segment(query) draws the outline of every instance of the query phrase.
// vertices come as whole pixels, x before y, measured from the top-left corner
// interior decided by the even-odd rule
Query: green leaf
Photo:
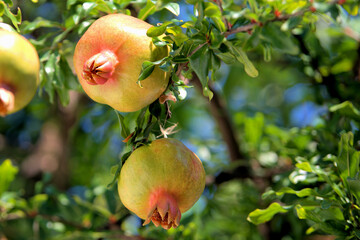
[[[46,79],[45,86],[45,91],[49,94],[50,102],[53,103],[54,101],[54,79],[55,75],[56,59],[56,55],[55,53],[51,53],[48,60],[45,65],[44,67],[44,71],[46,76],[45,79]]]
[[[355,196],[358,202],[359,205],[360,203],[360,179],[351,178],[347,178],[347,182],[348,182],[351,193]]]
[[[341,138],[339,144],[339,149],[338,158],[335,159],[336,165],[339,171],[341,177],[345,185],[347,186],[347,177],[354,178],[359,171],[360,158],[360,154],[353,148],[353,144],[354,138],[352,131],[347,133],[343,133],[341,134]]]
[[[14,6],[13,5],[13,4],[12,0],[4,0],[5,3],[10,7]]]
[[[4,13],[11,21],[12,23],[15,27],[17,31],[20,31],[18,26],[21,22],[21,12],[20,8],[18,8],[17,13],[15,16],[6,6],[4,9],[5,10]]]
[[[188,41],[188,36],[182,32],[182,31],[181,27],[177,26],[171,26],[173,27],[168,27],[166,30],[166,32],[172,35],[172,40],[176,42],[174,43],[178,46],[181,46],[187,39]]]
[[[118,111],[114,110],[117,116],[119,123],[120,127],[120,131],[121,135],[125,140],[130,134],[129,130],[125,124],[125,119]]]
[[[10,185],[13,180],[14,180],[16,175],[18,172],[18,168],[12,165],[11,160],[7,159],[0,165],[0,195],[1,197],[2,193],[6,191]]]
[[[30,199],[30,204],[33,209],[38,209],[44,202],[48,200],[48,195],[46,194],[37,194]]]
[[[176,16],[179,16],[180,12],[180,7],[178,3],[176,3],[172,2],[174,3],[169,3],[164,6],[164,8],[171,12],[172,13]]]
[[[297,214],[299,219],[308,219],[318,223],[319,222],[321,222],[321,220],[319,216],[312,211],[310,211],[316,207],[305,207],[299,204],[298,203],[295,207]]]
[[[120,160],[118,164],[119,165],[114,166],[114,168],[111,169],[111,173],[115,167],[116,168],[116,171],[115,171],[113,180],[107,185],[107,188],[111,188],[117,181],[120,174],[121,169],[126,160],[128,159],[132,152],[131,151],[124,154],[123,155]]]
[[[252,63],[248,58],[246,53],[239,47],[233,45],[231,42],[227,41],[225,43],[229,48],[229,49],[234,56],[235,56],[238,61],[244,65],[245,72],[250,76],[252,77],[256,77],[258,76],[258,72],[257,70]]]
[[[214,22],[214,26],[221,32],[225,32],[226,31],[226,27],[224,21],[223,23],[222,17],[214,16],[210,18],[212,19],[211,20]]]
[[[276,195],[279,196],[281,196],[285,194],[293,194],[299,197],[315,196],[319,196],[319,195],[314,189],[310,188],[305,188],[298,191],[296,191],[289,187],[284,187],[277,191],[276,190]]]
[[[67,0],[67,4],[66,5],[67,9],[70,9],[70,7],[78,2],[80,0]]]
[[[142,67],[137,83],[138,83],[140,87],[142,87],[140,81],[144,80],[148,77],[150,76],[153,71],[155,67],[155,64],[152,62],[148,61],[144,61],[142,65]]]
[[[216,54],[224,63],[229,64],[230,64],[230,65],[235,63],[236,61],[236,57],[232,54],[230,52],[226,52],[222,53],[223,52],[219,53],[216,53]]]
[[[261,113],[256,113],[256,115],[252,118],[247,118],[244,120],[245,136],[246,142],[248,142],[250,146],[254,149],[258,148],[260,144],[259,145],[262,135],[265,121],[264,119],[264,115]]]
[[[261,31],[261,35],[265,42],[269,43],[275,48],[289,54],[293,55],[297,55],[299,52],[299,47],[295,43],[291,34],[288,32],[281,31],[280,27],[279,27],[275,24],[271,24],[269,23],[262,27]]]
[[[329,109],[330,112],[336,112],[343,116],[347,117],[356,121],[360,122],[360,111],[356,108],[353,105],[350,101],[345,101],[345,102],[335,105],[331,106]]]
[[[162,35],[165,31],[167,26],[165,25],[162,25],[158,26],[154,26],[148,29],[146,34],[148,35],[146,36],[152,37],[156,37]]]
[[[157,101],[154,101],[151,105],[150,103],[149,110],[149,111],[154,117],[159,118],[161,114],[161,106],[159,102],[160,101],[155,100]]]
[[[37,17],[34,21],[28,22],[30,21],[24,21],[21,26],[21,29],[23,33],[28,33],[32,32],[37,29],[43,27],[49,28],[54,27],[61,28],[61,24],[44,19],[40,17]]]
[[[204,15],[210,17],[221,17],[221,15],[222,15],[220,10],[218,6],[210,2],[206,2],[205,4]]]
[[[203,94],[204,96],[209,98],[209,101],[211,101],[213,97],[214,94],[213,93],[208,87],[209,86],[205,86],[204,88],[203,86]]]
[[[150,15],[154,13],[155,13],[156,9],[155,5],[151,0],[147,0],[147,2],[144,8],[143,8],[139,11],[138,18],[142,20],[144,20]]]
[[[279,204],[277,203],[273,203],[266,209],[257,209],[249,214],[247,218],[247,220],[255,224],[260,224],[268,221],[272,219],[275,214],[281,213],[285,213],[289,210],[286,209],[289,207],[283,207]]]
[[[296,163],[295,166],[300,169],[307,172],[314,172],[312,167],[309,162],[303,162],[299,163]]]
[[[64,55],[61,55],[60,58],[59,64],[58,64],[61,71],[61,73],[63,77],[63,82],[64,86],[68,89],[79,90],[81,89],[81,87],[77,78],[74,74],[69,64]]]
[[[0,2],[0,17],[4,14],[6,6],[4,3],[5,2]]]
[[[189,60],[186,56],[178,55],[179,56],[174,56],[176,57],[172,58],[172,62],[177,63],[184,63],[189,61]]]
[[[199,78],[201,82],[203,87],[207,86],[208,80],[208,75],[209,65],[208,67],[210,57],[208,49],[209,48],[205,45],[199,49],[191,56],[190,57],[190,65],[194,72],[196,73]]]

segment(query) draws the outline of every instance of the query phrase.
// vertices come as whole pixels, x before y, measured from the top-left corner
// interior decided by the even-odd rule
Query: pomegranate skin
[[[141,20],[124,14],[111,14],[100,18],[93,23],[81,38],[77,44],[74,55],[74,65],[79,81],[87,95],[96,102],[108,105],[121,112],[131,112],[136,111],[150,104],[154,101],[163,93],[167,86],[169,79],[169,74],[156,67],[150,76],[141,82],[142,88],[137,83],[138,78],[141,71],[141,66],[144,61],[154,61],[159,60],[168,55],[168,47],[164,47],[158,48],[152,43],[152,39],[147,36],[146,31],[153,26]]]
[[[182,214],[190,209],[200,197],[205,187],[205,172],[202,164],[199,158],[183,144],[179,141],[175,139],[164,138],[153,141],[150,145],[140,147],[133,152],[122,167],[118,183],[118,190],[120,198],[124,206],[141,218],[146,220],[143,225],[147,225],[151,220],[156,226],[160,225],[166,229],[178,226]]]
[[[31,43],[24,37],[16,33],[0,29],[0,116],[5,116],[20,110],[26,106],[32,99],[36,92],[39,81],[39,77],[40,61],[37,52]]]

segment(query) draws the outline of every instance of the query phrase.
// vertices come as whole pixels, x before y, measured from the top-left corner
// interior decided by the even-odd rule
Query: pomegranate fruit
[[[39,83],[39,72],[40,64],[38,55],[32,44],[24,37],[16,33],[0,29],[0,116],[5,116],[21,109],[29,103],[35,94]]]
[[[93,23],[81,38],[77,44],[74,55],[74,60],[75,70],[81,85],[88,96],[97,102],[109,105],[120,112],[131,112],[136,111],[150,104],[158,98],[165,90],[169,81],[169,77],[167,73],[156,67],[150,76],[141,82],[142,88],[137,83],[143,61],[157,61],[168,55],[168,47],[157,47],[152,43],[152,39],[146,35],[147,30],[153,26],[141,20],[124,14],[111,14],[100,18]]]
[[[175,228],[179,225],[181,214],[190,209],[199,198],[203,191],[205,186],[205,172],[202,164],[199,158],[183,144],[179,141],[175,139],[163,138],[154,141],[149,145],[139,147],[132,153],[125,163],[121,170],[118,185],[118,190],[120,198],[124,206],[141,218],[145,219],[144,226],[152,221],[157,226],[161,225],[165,229]]]

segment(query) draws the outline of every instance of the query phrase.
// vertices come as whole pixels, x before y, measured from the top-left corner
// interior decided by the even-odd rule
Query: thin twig
[[[224,12],[222,5],[222,0],[214,0],[214,1],[218,6],[222,14],[223,15],[223,10]],[[227,30],[230,30],[231,29],[231,25],[229,21],[227,20],[225,16],[223,16],[223,19],[224,22],[227,28]]]
[[[227,37],[230,35],[242,32],[246,32],[253,29],[254,27],[260,25],[257,23],[252,23],[232,29],[224,33],[224,36]],[[285,21],[291,18],[292,17],[302,16],[304,13],[308,11],[308,9],[302,11],[300,11],[293,14],[285,15],[280,16],[270,20],[263,23],[261,24],[265,24],[269,22],[284,21]]]

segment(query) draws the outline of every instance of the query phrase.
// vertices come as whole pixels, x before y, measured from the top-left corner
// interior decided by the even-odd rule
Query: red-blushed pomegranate
[[[35,49],[29,41],[19,34],[0,29],[0,116],[5,116],[21,109],[29,103],[35,94],[39,83],[39,72],[40,64],[38,55]]]
[[[157,47],[152,43],[152,39],[145,34],[152,25],[133,17],[122,14],[111,14],[100,18],[94,22],[80,39],[75,49],[74,58],[75,71],[84,90],[90,98],[97,102],[109,105],[120,112],[129,112],[136,111],[150,104],[154,101],[163,93],[167,86],[169,78],[167,73],[156,67],[150,76],[141,82],[142,88],[137,83],[138,78],[141,71],[141,66],[144,61],[157,61],[168,55],[168,47]]]
[[[205,187],[205,172],[202,164],[199,158],[182,143],[175,139],[164,138],[153,141],[150,145],[141,146],[134,151],[127,160],[121,170],[118,185],[118,190],[120,198],[124,206],[141,218],[145,219],[144,226],[152,221],[157,226],[161,225],[165,229],[175,228],[179,225],[181,214],[189,210],[200,197]]]

